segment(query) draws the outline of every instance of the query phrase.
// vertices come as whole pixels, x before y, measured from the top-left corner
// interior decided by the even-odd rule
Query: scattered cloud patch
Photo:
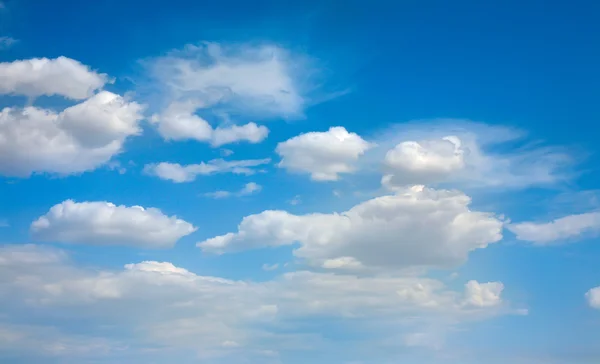
[[[4,50],[9,48],[19,41],[18,40],[14,38],[7,36],[0,36],[0,50]]]
[[[229,173],[247,175],[252,175],[258,172],[256,168],[262,166],[269,164],[272,160],[268,159],[240,160],[228,161],[221,159],[215,159],[208,162],[202,162],[198,164],[182,165],[176,163],[162,162],[155,164],[149,164],[144,167],[144,173],[165,180],[169,180],[176,183],[193,182],[198,175],[209,175],[223,173]]]
[[[37,241],[44,241],[77,244],[109,245],[127,245],[145,248],[172,248],[179,239],[194,232],[196,228],[189,223],[174,216],[166,216],[157,208],[144,208],[140,206],[131,206],[117,205],[107,202],[77,202],[68,200],[52,207],[47,213],[36,220],[31,225],[32,237]]]
[[[278,144],[276,150],[281,159],[279,166],[291,172],[310,174],[311,179],[315,181],[337,181],[341,174],[356,172],[355,163],[372,145],[355,133],[351,133],[342,127],[333,127],[325,132],[311,132],[299,135]]]
[[[221,190],[213,192],[203,194],[208,197],[218,199],[222,198],[226,198],[234,196],[238,197],[247,196],[259,193],[263,187],[253,182],[248,182],[241,190],[234,192]]]
[[[596,234],[600,232],[600,212],[591,212],[587,213],[565,216],[546,223],[525,222],[508,225],[508,229],[516,235],[519,240],[531,242],[537,245],[545,245],[563,242],[580,237],[586,234]]]

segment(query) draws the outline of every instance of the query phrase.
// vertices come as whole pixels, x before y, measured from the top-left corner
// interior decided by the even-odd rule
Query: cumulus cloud
[[[589,290],[585,295],[587,301],[590,307],[597,309],[600,309],[600,287],[596,287]]]
[[[55,320],[68,312],[70,319],[83,321],[91,333],[107,333],[106,328],[124,334],[120,337],[128,346],[117,346],[115,342],[104,339],[104,354],[118,356],[111,359],[121,363],[124,355],[129,358],[143,356],[144,348],[154,348],[150,355],[183,353],[189,358],[189,350],[198,350],[204,358],[229,355],[251,357],[259,352],[299,350],[308,345],[314,349],[323,343],[305,335],[292,335],[287,342],[280,329],[293,327],[294,323],[304,322],[303,331],[316,336],[322,328],[310,325],[326,318],[345,318],[345,331],[362,332],[367,325],[375,325],[387,335],[407,334],[420,325],[428,325],[432,322],[469,322],[511,312],[499,299],[494,298],[495,305],[464,305],[464,296],[469,297],[468,288],[464,292],[451,290],[440,281],[414,277],[361,277],[309,272],[286,273],[270,281],[260,283],[239,281],[199,275],[168,262],[146,261],[126,265],[124,269],[98,271],[75,266],[63,251],[45,247],[10,245],[0,247],[0,292],[6,299],[1,303],[4,308],[25,306],[35,310],[36,314],[60,325],[65,320]],[[0,322],[0,334],[19,342],[23,355],[49,355],[41,349],[47,344],[72,342],[59,335],[38,337],[31,341],[18,334],[24,331],[17,326],[29,319],[28,310],[11,309],[9,317]],[[85,353],[66,345],[60,354],[64,359]],[[78,343],[99,343],[98,337],[79,337]],[[87,354],[98,358],[97,348]],[[336,325],[334,320],[328,320],[328,326]],[[47,259],[49,251],[56,259]],[[66,330],[70,327],[62,324],[61,329]],[[41,344],[29,346],[22,343]]]
[[[437,140],[431,140],[418,142],[414,141],[408,141],[400,143],[386,154],[385,159],[385,165],[392,173],[384,176],[383,181],[384,185],[397,185],[428,184],[442,180],[449,177],[454,173],[460,172],[465,167],[464,156],[464,151],[461,147],[461,140],[451,135]]]
[[[243,188],[238,191],[233,191],[235,192],[230,191],[220,190],[212,192],[206,193],[205,192],[205,196],[217,199],[221,198],[225,198],[235,196],[239,197],[251,195],[258,193],[262,190],[262,186],[259,185],[253,182],[248,182],[250,183],[245,184]]]
[[[319,181],[334,181],[340,178],[340,174],[355,172],[354,164],[372,145],[356,134],[348,132],[344,127],[333,127],[325,132],[311,132],[299,135],[278,144],[276,150],[281,158],[279,166],[293,172],[310,174],[312,180]]]
[[[270,210],[245,217],[238,227],[238,231],[211,238],[197,244],[203,251],[219,253],[299,243],[300,247],[293,252],[296,256],[307,259],[309,263],[327,268],[350,267],[362,267],[396,269],[416,267],[445,267],[457,265],[465,261],[469,252],[501,240],[503,222],[491,214],[469,210],[470,198],[459,191],[437,190],[416,186],[392,195],[378,197],[361,203],[342,213],[295,215],[279,210]]]
[[[168,248],[174,246],[179,239],[194,232],[196,228],[191,224],[174,216],[166,216],[157,208],[144,208],[140,206],[131,206],[117,205],[107,202],[75,202],[71,200],[67,200],[52,207],[47,213],[36,220],[31,225],[32,237],[38,241],[45,241],[78,244],[113,245],[128,245],[147,248]]]
[[[210,143],[213,147],[217,147],[227,144],[242,142],[247,142],[255,144],[261,142],[268,136],[269,132],[268,128],[264,126],[260,126],[252,122],[240,126],[236,125],[227,125],[214,128],[204,119],[194,113],[198,107],[189,102],[187,103],[173,103],[163,112],[152,117],[151,121],[158,125],[158,132],[167,140],[186,140],[191,139]]]
[[[142,106],[134,102],[128,102],[123,97],[106,91],[102,91],[81,103],[67,108],[60,113],[35,107],[16,108],[8,107],[0,111],[0,174],[17,177],[26,177],[34,173],[46,173],[69,174],[89,171],[109,162],[112,157],[120,152],[127,137],[139,134]]]
[[[517,239],[531,242],[538,245],[545,245],[560,242],[564,242],[570,239],[577,238],[587,234],[592,234],[600,232],[600,212],[591,212],[587,213],[565,216],[546,223],[525,222],[508,225],[508,229],[516,235]]]
[[[460,120],[435,120],[400,124],[379,133],[372,138],[378,147],[361,159],[361,168],[367,170],[379,165],[383,161],[384,176],[381,183],[390,190],[413,184],[448,185],[475,188],[489,187],[500,188],[525,188],[531,186],[548,186],[568,179],[574,158],[561,147],[545,146],[538,142],[528,139],[526,133],[518,129]],[[374,172],[380,173],[378,167]]]
[[[58,95],[71,99],[80,100],[91,97],[95,91],[101,89],[109,80],[108,76],[94,71],[77,61],[66,57],[59,57],[54,59],[38,58],[0,63],[0,94],[19,95],[30,97]]]
[[[256,167],[268,164],[272,160],[268,159],[239,160],[229,161],[221,159],[215,159],[206,163],[202,162],[198,164],[182,165],[176,163],[162,162],[155,164],[149,164],[144,167],[144,173],[177,183],[191,182],[195,180],[198,175],[209,175],[223,173],[231,173],[236,174],[251,175],[257,172]]]

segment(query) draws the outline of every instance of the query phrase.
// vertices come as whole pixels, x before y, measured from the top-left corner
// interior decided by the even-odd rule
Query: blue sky
[[[269,1],[208,3],[199,1],[60,1],[5,0],[0,3],[0,343],[0,361],[8,363],[373,363],[462,364],[501,363],[586,364],[600,361],[600,282],[598,237],[600,216],[597,98],[600,92],[598,3],[592,2],[505,1],[495,4],[472,1]]]

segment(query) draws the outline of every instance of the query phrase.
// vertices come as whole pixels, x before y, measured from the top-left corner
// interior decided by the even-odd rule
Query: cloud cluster
[[[31,230],[33,238],[38,241],[45,241],[78,244],[113,245],[128,245],[146,248],[172,248],[179,239],[194,232],[196,228],[189,223],[174,216],[166,216],[157,208],[144,208],[140,206],[120,206],[107,202],[76,202],[68,200],[54,206],[44,215],[40,217],[31,224]]]
[[[149,164],[144,167],[144,172],[149,175],[155,176],[161,179],[171,181],[177,183],[191,182],[195,180],[198,175],[209,175],[221,173],[229,173],[247,175],[251,175],[257,172],[256,168],[270,163],[271,159],[265,159],[241,160],[228,161],[221,159],[215,159],[206,163],[202,162],[198,164],[182,165],[176,163],[162,162],[155,164]]]
[[[312,317],[342,318],[356,322],[358,331],[365,324],[371,322],[394,334],[411,332],[416,320],[406,320],[407,316],[423,322],[465,322],[510,312],[499,298],[501,284],[469,282],[463,292],[451,290],[439,281],[425,278],[361,277],[302,271],[285,274],[274,280],[262,283],[253,283],[199,275],[167,262],[146,261],[128,264],[121,270],[94,271],[73,266],[64,251],[36,246],[9,245],[0,247],[0,291],[5,298],[0,307],[23,304],[50,319],[59,317],[68,311],[71,320],[84,319],[90,333],[101,332],[103,326],[126,334],[127,347],[120,347],[106,340],[100,341],[92,334],[85,340],[74,340],[72,331],[56,332],[52,340],[44,340],[45,346],[31,346],[37,338],[19,335],[19,321],[26,318],[16,311],[9,322],[0,322],[0,332],[21,346],[31,348],[27,355],[50,355],[43,350],[50,344],[63,347],[62,355],[89,355],[95,358],[114,355],[143,354],[144,349],[162,347],[171,350],[194,350],[206,360],[216,356],[264,355],[267,351],[276,356],[278,351],[301,349],[308,338],[299,334],[292,337],[294,344],[284,342],[286,335],[276,334],[296,320],[306,320]],[[68,345],[77,342],[82,345]]]
[[[64,57],[54,59],[32,59],[0,64],[0,94],[23,95],[31,98],[56,95],[75,100],[84,100],[59,112],[33,106],[21,107],[6,107],[0,111],[0,174],[15,177],[27,177],[34,173],[72,174],[93,170],[110,161],[112,157],[121,152],[127,138],[142,133],[139,124],[142,119],[143,106],[108,91],[95,92],[108,83],[108,76],[97,73],[77,61]]]
[[[468,207],[471,201],[469,197],[458,191],[438,190],[416,186],[392,195],[378,197],[361,203],[342,213],[294,215],[285,211],[273,210],[245,217],[238,227],[238,231],[208,239],[197,244],[203,251],[219,253],[300,243],[300,247],[295,250],[295,256],[307,259],[309,263],[331,269],[340,268],[350,269],[367,268],[401,269],[415,267],[448,267],[463,263],[471,251],[499,241],[502,237],[503,222],[492,214],[472,211]]]

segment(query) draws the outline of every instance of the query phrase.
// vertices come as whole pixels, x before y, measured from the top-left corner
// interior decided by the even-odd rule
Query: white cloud
[[[517,239],[532,242],[539,245],[545,245],[570,239],[580,237],[585,234],[596,233],[600,232],[600,212],[591,212],[587,213],[565,216],[546,223],[525,222],[508,225],[508,229],[516,235]]]
[[[465,304],[477,307],[488,307],[497,305],[501,303],[501,299],[500,296],[504,288],[503,284],[499,282],[480,283],[472,280],[466,284],[466,293]]]
[[[17,42],[19,41],[9,36],[0,36],[0,50],[8,49],[9,48]]]
[[[253,182],[250,182],[243,186],[239,191],[234,192],[221,190],[213,192],[205,193],[205,196],[217,199],[230,197],[235,196],[239,197],[252,195],[258,193],[262,190],[262,186],[259,185]]]
[[[190,349],[212,357],[232,355],[247,357],[256,352],[298,350],[305,346],[322,347],[323,343],[302,335],[293,335],[288,343],[281,329],[289,329],[299,322],[303,322],[303,331],[317,336],[322,329],[318,324],[323,318],[343,318],[345,331],[363,332],[365,327],[376,328],[387,335],[405,335],[436,323],[441,333],[448,328],[446,322],[464,323],[511,312],[499,299],[494,298],[495,305],[468,306],[463,301],[470,293],[451,290],[438,280],[413,277],[364,277],[306,272],[286,273],[273,280],[260,283],[238,281],[199,275],[167,262],[146,261],[127,265],[121,270],[99,270],[75,267],[63,251],[51,248],[18,246],[0,246],[0,289],[5,307],[27,307],[35,310],[36,314],[60,325],[57,329],[68,330],[70,325],[62,319],[66,315],[75,322],[85,322],[88,332],[105,334],[118,331],[120,339],[129,344],[125,347],[118,347],[114,341],[84,336],[77,339],[83,348],[85,343],[104,343],[103,352],[108,355],[123,355],[130,358],[143,355],[143,348],[156,348],[150,355],[173,354],[185,349],[185,357],[190,358]],[[14,347],[22,355],[34,353],[45,356],[50,354],[39,348],[75,341],[62,339],[66,333],[31,338],[18,326],[30,319],[27,309],[12,310],[0,322],[0,335],[20,343]],[[58,354],[65,358],[87,354],[74,345],[64,345]],[[86,353],[92,357],[98,358],[97,348]],[[123,362],[123,357],[114,357],[112,362]],[[335,325],[335,320],[329,320],[328,326]]]
[[[142,118],[142,107],[134,102],[128,102],[120,96],[109,92],[103,91],[81,103],[66,109],[60,113],[34,107],[27,107],[22,109],[7,107],[0,111],[0,174],[25,178],[33,173],[46,173],[69,174],[90,171],[110,161],[111,157],[119,153],[127,137],[141,133],[139,122]]]
[[[149,164],[144,167],[144,173],[154,176],[164,180],[169,180],[178,183],[191,182],[195,180],[198,175],[209,175],[221,173],[231,173],[235,174],[252,175],[258,171],[254,168],[270,163],[271,159],[265,159],[244,160],[228,161],[221,159],[215,159],[206,163],[202,162],[198,164],[182,165],[175,163],[163,162],[156,164]]]
[[[400,143],[386,154],[385,159],[385,166],[393,173],[386,175],[383,179],[385,185],[389,184],[398,185],[427,184],[443,180],[465,168],[464,155],[464,151],[461,147],[460,138],[449,136],[438,140],[432,140],[419,142],[413,141],[408,141]]]
[[[600,309],[600,287],[596,287],[589,290],[585,295],[585,296],[590,307],[597,309]]]
[[[372,146],[355,133],[349,133],[344,127],[332,127],[326,132],[311,132],[299,135],[278,144],[276,151],[282,159],[279,166],[293,172],[310,174],[312,180],[319,181],[331,181],[338,180],[341,174],[355,172],[354,163]]]
[[[79,244],[114,245],[128,245],[149,248],[168,248],[174,246],[179,239],[194,232],[196,228],[189,223],[174,216],[166,216],[159,209],[136,206],[127,207],[122,205],[118,206],[108,202],[75,202],[70,199],[54,206],[45,214],[31,224],[31,232],[35,240]]]
[[[164,111],[159,115],[154,115],[150,121],[157,124],[159,133],[167,140],[185,140],[192,139],[209,143],[214,147],[218,147],[223,145],[245,141],[254,144],[262,141],[269,135],[269,130],[264,126],[259,126],[255,123],[251,122],[241,126],[235,125],[224,126],[213,128],[206,120],[195,114],[197,106],[189,103],[173,103]]]
[[[266,271],[271,271],[275,270],[279,268],[279,264],[277,263],[273,263],[275,264],[264,264],[262,265],[262,269]]]
[[[101,89],[109,80],[107,75],[98,73],[77,61],[66,57],[59,57],[54,59],[38,58],[0,63],[0,94],[21,95],[30,97],[58,95],[77,100],[85,99],[92,96],[96,90]]]
[[[152,77],[159,83],[158,87],[164,88],[169,98],[177,101],[194,100],[201,108],[220,107],[241,113],[289,117],[297,116],[302,113],[305,101],[302,95],[302,86],[301,81],[307,77],[302,66],[304,60],[294,56],[284,49],[273,45],[233,45],[225,46],[214,43],[205,43],[197,46],[188,44],[183,50],[172,52],[166,56],[151,60],[148,65]]]
[[[253,122],[240,125],[231,122],[232,115],[241,118],[301,118],[308,101],[303,97],[308,88],[313,74],[307,58],[290,52],[275,45],[260,45],[250,44],[222,45],[215,43],[203,43],[199,45],[188,45],[182,50],[173,51],[166,55],[145,61],[149,73],[148,92],[158,103],[154,120],[160,133],[165,139],[176,140],[192,139],[209,143],[214,147],[239,142],[259,143],[267,137],[270,130]]]
[[[541,146],[539,142],[528,140],[523,130],[453,119],[445,120],[421,121],[399,124],[376,135],[373,139],[378,146],[361,158],[361,169],[368,170],[374,173],[380,173],[380,162],[384,161],[384,174],[382,184],[390,190],[412,184],[440,184],[465,187],[524,188],[531,186],[547,186],[570,179],[569,170],[575,159],[562,148],[553,146]]]
[[[301,246],[293,252],[296,256],[307,259],[309,263],[319,266],[338,267],[342,263],[351,263],[349,267],[359,267],[398,269],[416,267],[445,267],[457,265],[465,261],[469,252],[501,240],[503,222],[491,214],[469,210],[470,198],[459,191],[436,190],[416,186],[392,195],[378,197],[359,204],[344,213],[295,215],[283,211],[271,210],[245,217],[238,227],[238,231],[209,239],[196,244],[205,251],[219,253],[271,246],[291,245],[298,242]]]

